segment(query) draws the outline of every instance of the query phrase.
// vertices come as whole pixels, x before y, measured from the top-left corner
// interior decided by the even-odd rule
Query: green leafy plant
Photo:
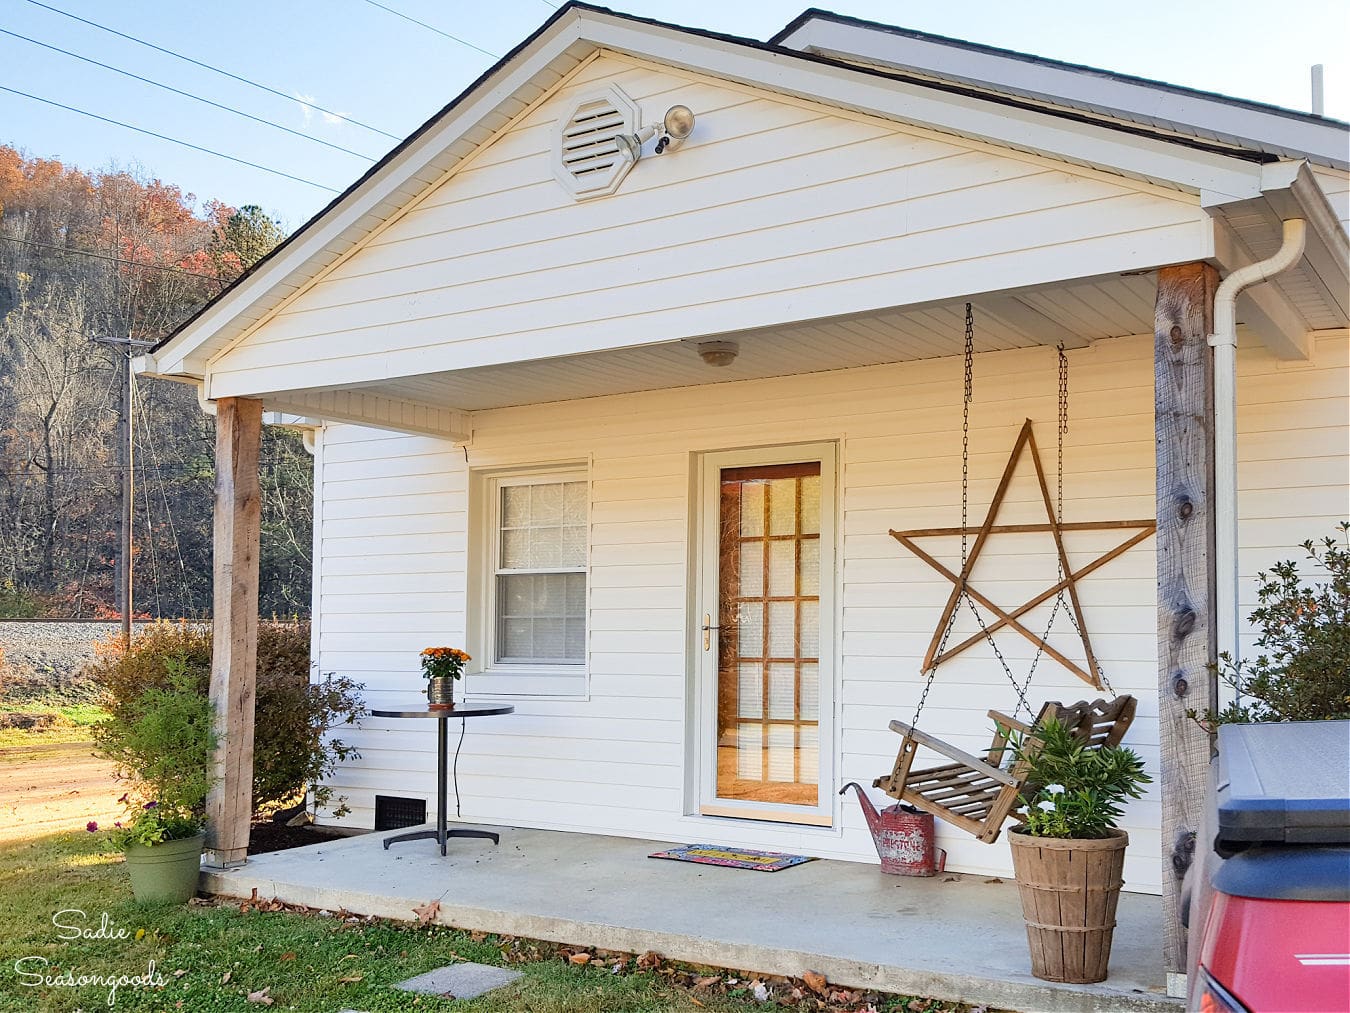
[[[1027,784],[1043,786],[1024,799],[1023,825],[1016,829],[1030,836],[1062,838],[1104,838],[1119,824],[1125,799],[1142,797],[1144,785],[1153,780],[1144,770],[1143,760],[1127,746],[1093,747],[1080,740],[1067,725],[1052,716],[1039,724],[1033,736],[1018,736],[1011,745],[1017,761],[1027,764]]]
[[[114,841],[123,846],[132,843],[150,845],[194,836],[204,828],[206,796],[211,787],[210,760],[216,741],[212,724],[212,709],[209,700],[199,693],[186,659],[182,655],[166,657],[164,683],[149,687],[92,729],[98,751],[116,764],[119,776],[132,780],[136,787],[119,799],[128,807],[128,818],[113,825]],[[90,822],[88,830],[98,831],[97,823]]]
[[[1301,544],[1310,563],[1325,574],[1325,580],[1305,580],[1296,561],[1284,561],[1257,575],[1259,605],[1249,617],[1260,632],[1256,644],[1262,652],[1253,660],[1221,655],[1217,670],[1222,679],[1237,690],[1238,699],[1221,710],[1198,715],[1188,711],[1209,727],[1223,723],[1316,720],[1350,718],[1350,522],[1341,522],[1338,538],[1326,537],[1319,544],[1309,540]]]
[[[320,784],[341,762],[359,755],[354,748],[332,732],[342,725],[356,723],[366,712],[359,684],[348,678],[329,674],[311,682],[309,626],[306,622],[260,622],[255,692],[253,804],[256,813],[291,804],[308,789],[313,789],[316,804],[342,816],[346,810],[345,801]],[[148,688],[166,684],[165,658],[182,658],[197,695],[205,702],[209,690],[212,643],[212,629],[206,624],[157,622],[138,630],[128,651],[115,639],[101,646],[98,658],[87,672],[105,691],[107,707],[115,716],[125,714]]]
[[[129,795],[124,794],[121,800],[127,805],[128,815],[124,820],[116,821],[112,827],[106,829],[112,844],[121,848],[136,845],[150,847],[167,842],[192,838],[203,831],[205,823],[202,814],[163,805],[153,800],[138,805],[130,800]],[[90,821],[85,828],[92,833],[100,832],[97,821]]]

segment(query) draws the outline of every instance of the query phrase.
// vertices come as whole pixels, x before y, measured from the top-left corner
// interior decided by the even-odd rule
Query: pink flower
[[[121,821],[115,821],[114,826],[117,828],[122,828],[123,825]]]
[[[125,793],[117,800],[119,804],[127,804],[129,799],[129,793]]]
[[[155,801],[149,801],[142,806],[146,810],[151,810],[157,807],[158,803]]]
[[[97,832],[99,828],[97,821],[89,821],[86,826],[86,830],[91,833]]]

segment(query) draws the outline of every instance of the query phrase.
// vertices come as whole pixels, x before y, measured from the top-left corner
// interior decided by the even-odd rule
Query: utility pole
[[[129,649],[131,642],[131,622],[133,611],[133,532],[132,515],[134,484],[133,372],[131,366],[131,359],[137,351],[152,347],[154,342],[131,338],[102,337],[96,336],[90,339],[95,343],[124,349],[119,356],[122,386],[122,402],[119,417],[118,457],[121,482],[121,512],[119,528],[120,548],[117,571],[118,602],[121,615],[121,635],[124,647]]]

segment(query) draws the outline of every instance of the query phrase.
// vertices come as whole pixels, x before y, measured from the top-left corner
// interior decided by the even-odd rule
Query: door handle
[[[710,650],[711,640],[711,631],[721,629],[721,625],[711,625],[711,614],[705,613],[703,618],[704,622],[701,628],[703,635],[703,648],[705,652]]]

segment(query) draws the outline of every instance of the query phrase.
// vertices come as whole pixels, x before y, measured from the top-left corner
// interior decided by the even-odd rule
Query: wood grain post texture
[[[247,856],[252,799],[254,713],[258,625],[260,526],[261,505],[259,471],[262,401],[242,398],[223,398],[217,402],[216,439],[216,495],[214,521],[214,623],[210,695],[214,707],[217,744],[212,760],[215,782],[208,797],[207,861],[218,868],[242,864]]]
[[[1195,263],[1160,269],[1155,310],[1155,405],[1157,549],[1157,634],[1159,677],[1159,728],[1161,751],[1162,861],[1164,958],[1169,994],[1184,994],[1186,939],[1179,917],[1182,880],[1194,851],[1194,836],[1204,807],[1212,738],[1185,713],[1189,710],[1203,712],[1216,703],[1216,677],[1209,667],[1217,657],[1215,594],[1213,493],[1214,489],[1213,358],[1208,342],[1218,275],[1208,264]]]

